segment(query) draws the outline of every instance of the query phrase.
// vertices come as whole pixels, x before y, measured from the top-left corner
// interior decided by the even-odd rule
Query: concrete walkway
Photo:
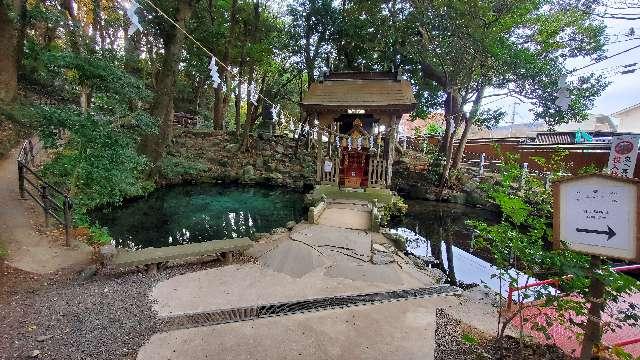
[[[259,359],[345,359],[427,360],[434,358],[435,310],[439,307],[446,307],[454,300],[450,297],[437,297],[428,299],[419,299],[280,317],[215,326],[173,331],[154,335],[138,354],[138,360],[157,360],[172,359],[179,360],[214,359],[218,360]]]
[[[371,211],[366,202],[354,200],[344,201],[335,200],[329,202],[326,208],[318,220],[319,224],[333,227],[358,230],[369,230],[371,225]]]
[[[138,353],[138,360],[173,359],[416,359],[426,360],[433,359],[436,308],[446,308],[455,316],[471,320],[473,324],[490,331],[495,327],[495,309],[485,303],[472,305],[475,301],[451,295],[330,310],[164,332],[154,335]],[[158,283],[152,291],[151,298],[160,317],[164,317],[206,312],[322,297],[432,286],[436,283],[426,272],[416,269],[412,263],[402,256],[392,255],[395,262],[378,266],[370,262],[372,251],[372,235],[376,235],[376,252],[386,241],[382,236],[364,231],[321,225],[299,224],[289,233],[273,235],[261,240],[245,253],[257,259],[255,263],[229,266],[180,275]],[[354,209],[342,209],[354,212],[359,212]]]
[[[18,150],[14,149],[5,158],[0,160],[0,210],[0,243],[8,250],[9,255],[6,261],[11,266],[27,271],[37,273],[46,273],[58,270],[69,266],[88,263],[92,254],[91,248],[85,246],[75,249],[52,243],[52,239],[35,232],[27,214],[27,201],[20,199],[18,191],[18,181],[16,161]]]

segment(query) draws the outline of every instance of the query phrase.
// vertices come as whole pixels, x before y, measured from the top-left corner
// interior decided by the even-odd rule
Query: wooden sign
[[[608,172],[612,175],[632,178],[634,174],[637,156],[638,156],[638,145],[640,138],[638,135],[622,135],[613,137],[612,141],[608,166]]]
[[[634,179],[624,178],[601,174],[596,174],[564,178],[555,182],[553,186],[554,208],[553,226],[554,238],[554,248],[560,248],[563,241],[572,250],[588,254],[621,259],[640,261],[640,245],[639,232],[640,221],[638,205],[640,193],[640,181]]]

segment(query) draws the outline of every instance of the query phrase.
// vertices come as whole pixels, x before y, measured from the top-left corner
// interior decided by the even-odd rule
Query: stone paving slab
[[[311,245],[318,248],[322,251],[323,247],[330,247],[350,252],[357,257],[364,261],[369,261],[371,254],[371,235],[365,231],[346,229],[325,225],[314,225],[309,224],[296,227],[291,234],[291,239]]]
[[[180,260],[209,255],[213,255],[228,252],[248,250],[254,243],[247,238],[236,238],[238,239],[220,240],[158,248],[149,248],[133,251],[120,251],[114,258],[111,264],[114,268],[121,268],[158,263],[176,260]]]
[[[341,208],[329,207],[320,215],[318,222],[319,224],[324,225],[347,229],[364,230],[369,230],[371,226],[371,213],[368,211],[363,211],[346,208]]]
[[[137,360],[176,359],[186,360],[215,359],[219,360],[252,359],[345,359],[426,360],[433,359],[435,332],[435,312],[437,308],[450,306],[458,300],[453,296],[444,296],[425,299],[417,299],[288,316],[166,332],[154,335],[138,353]]]
[[[323,274],[324,269],[319,269],[298,279],[285,274],[269,270],[255,264],[245,264],[221,267],[182,275],[159,282],[154,288],[151,295],[155,310],[162,316],[225,309],[319,297],[342,295],[428,286],[433,283],[423,283],[414,278],[404,277],[402,282],[391,284],[380,282],[358,281],[337,277],[328,277]],[[371,278],[366,280],[376,280]]]

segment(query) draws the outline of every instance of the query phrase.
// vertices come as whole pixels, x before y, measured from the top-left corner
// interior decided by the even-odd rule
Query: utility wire
[[[576,69],[572,70],[569,74],[579,71],[592,66],[610,59],[638,48],[640,48],[640,44],[637,45],[632,47],[614,54],[598,60],[586,65]]]

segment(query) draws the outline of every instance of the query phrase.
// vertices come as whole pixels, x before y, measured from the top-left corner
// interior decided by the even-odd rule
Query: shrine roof
[[[376,109],[394,111],[406,113],[412,112],[416,106],[416,101],[409,81],[397,78],[384,73],[336,73],[328,76],[325,80],[312,83],[307,93],[301,102],[302,108],[306,111],[354,109]]]

